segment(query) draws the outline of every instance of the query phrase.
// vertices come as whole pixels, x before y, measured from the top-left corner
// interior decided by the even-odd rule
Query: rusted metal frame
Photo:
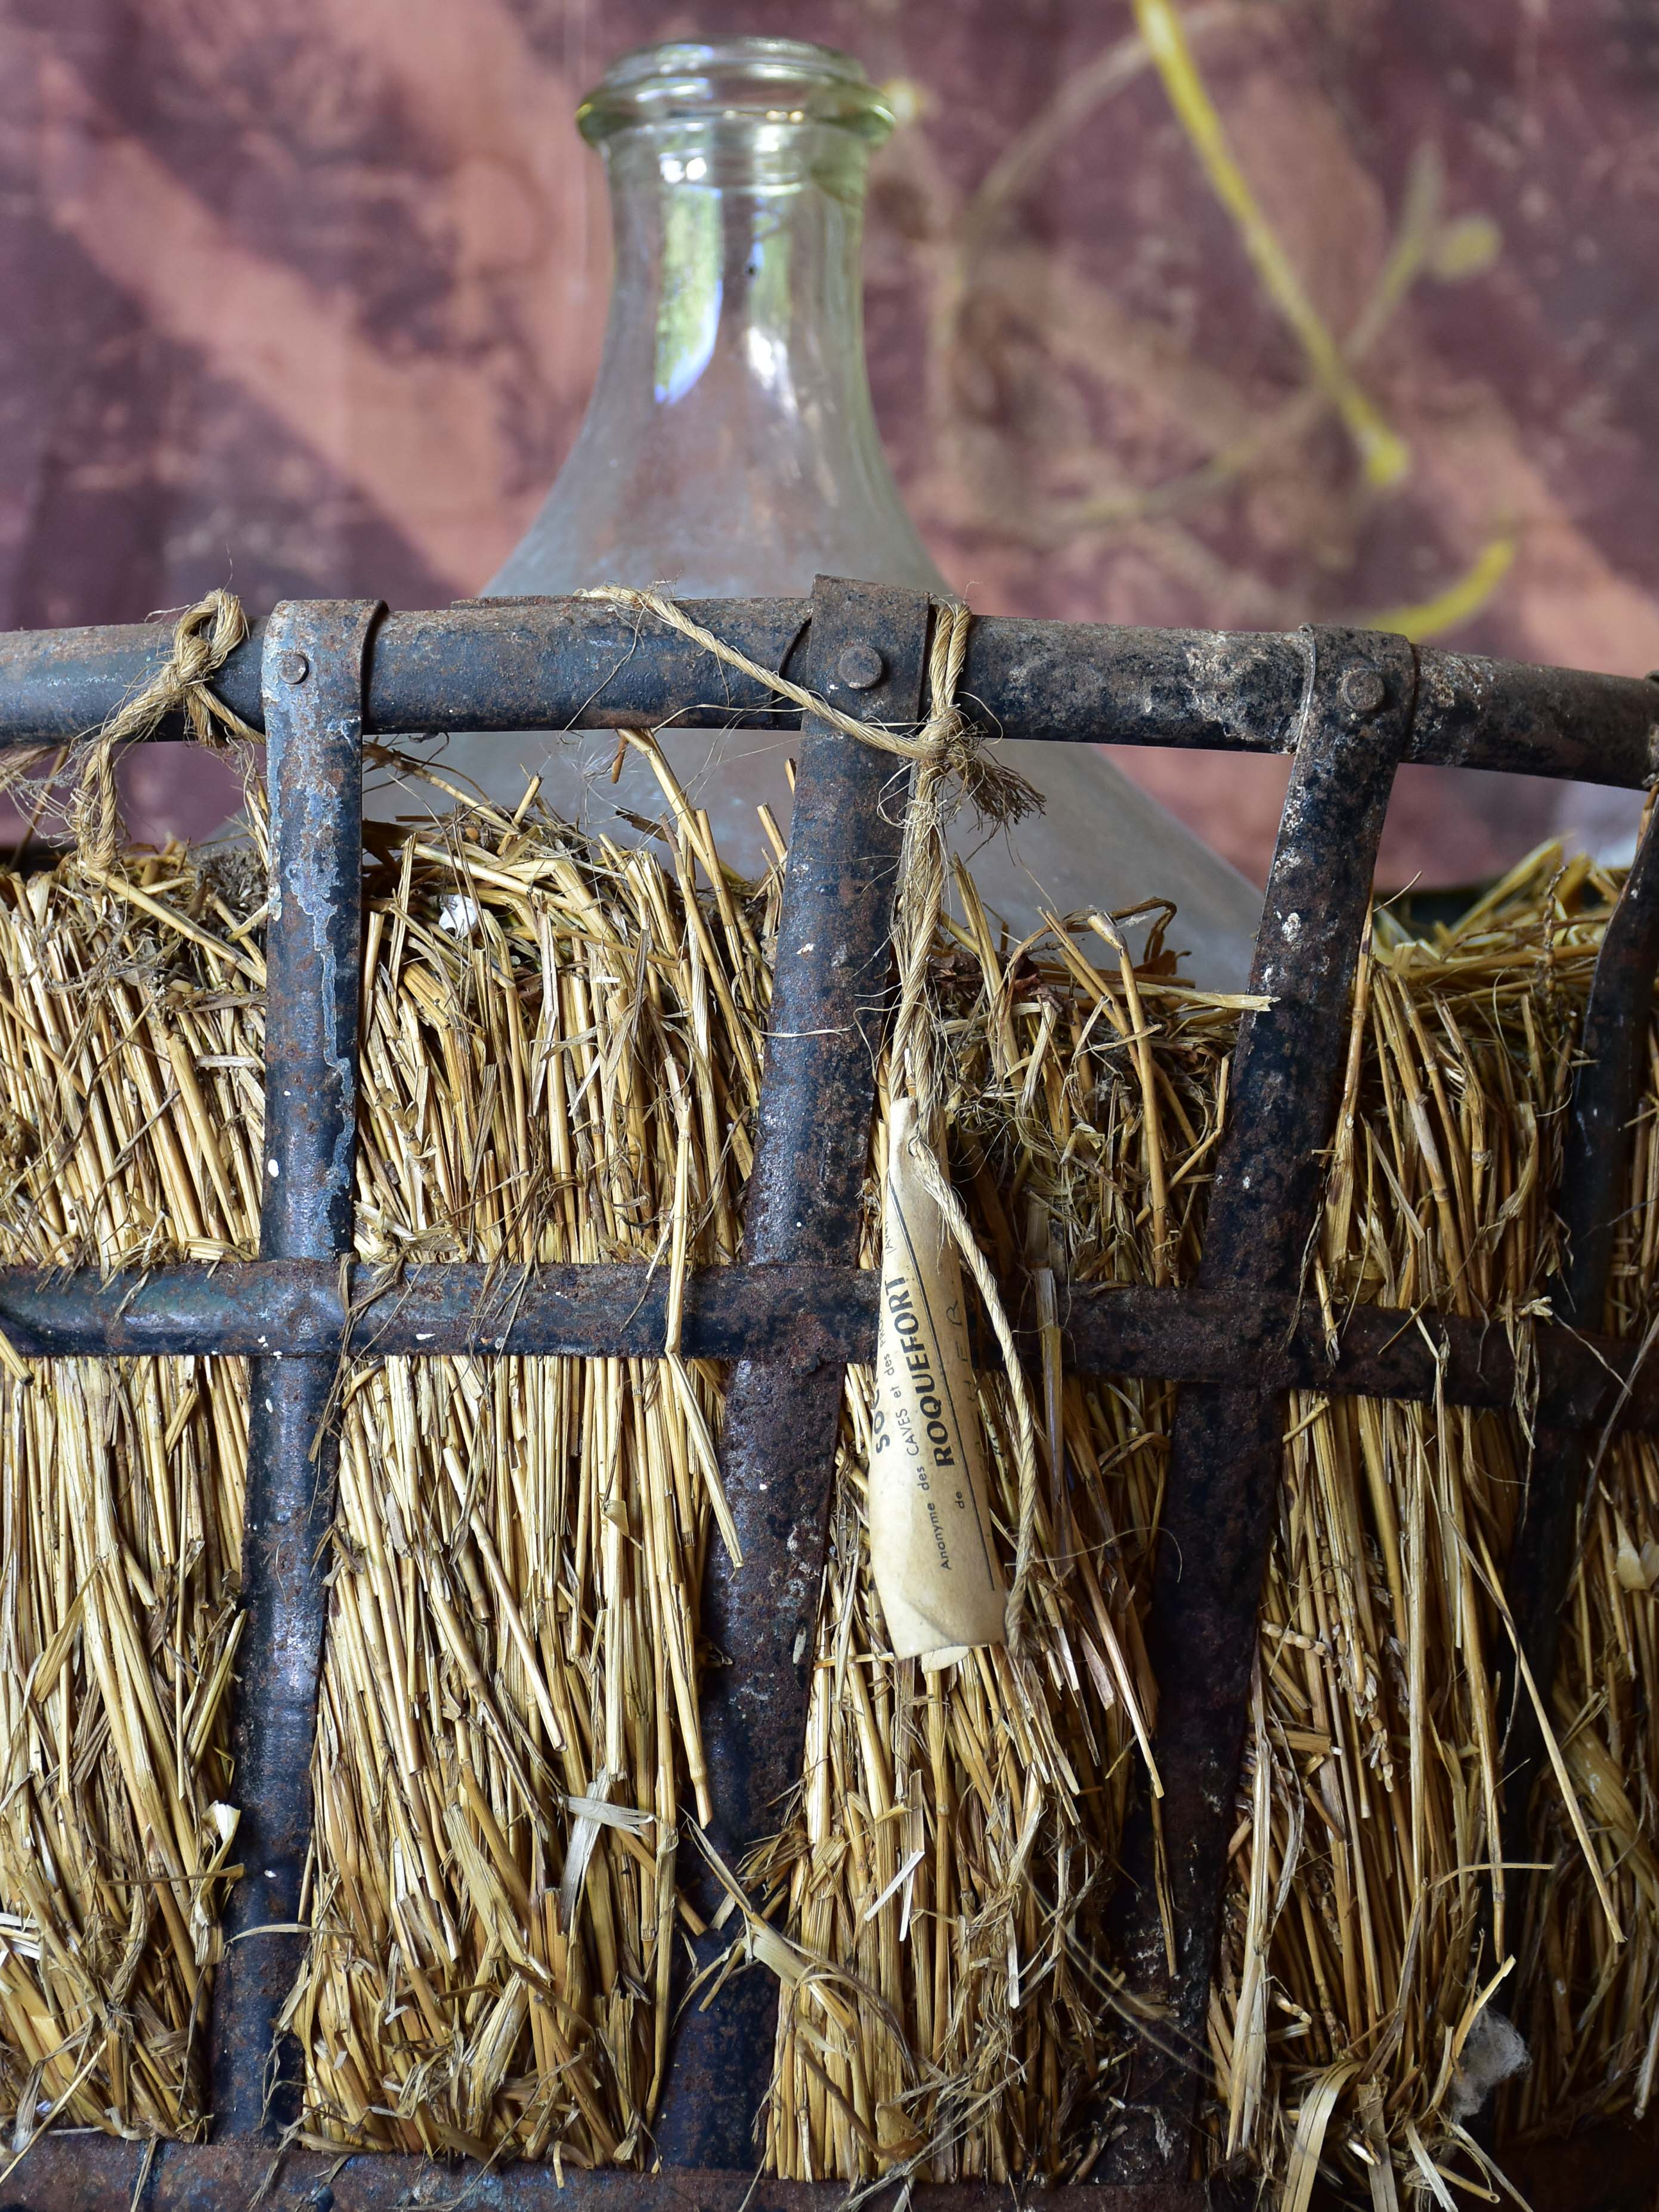
[[[889,992],[890,930],[906,784],[895,760],[812,720],[804,732],[797,773],[752,1170],[745,1200],[744,1255],[752,1263],[854,1264],[859,1254],[879,1039]],[[841,1358],[739,1362],[728,1389],[721,1456],[724,1482],[743,1553],[741,1566],[712,1540],[703,1597],[702,1632],[722,1660],[703,1675],[702,1708],[714,1819],[710,1843],[733,1871],[747,1849],[775,1827],[800,1771],[843,1382]],[[772,2071],[778,1984],[769,1968],[751,1966],[731,1978],[711,2003],[684,2012],[655,2138],[665,2164],[722,2168],[754,2160],[757,2117]],[[829,702],[867,718],[912,724],[922,708],[930,606],[925,593],[817,580],[807,682]],[[695,1845],[682,1843],[679,1872],[707,1916],[723,1893],[700,1875]],[[855,687],[840,672],[848,647],[879,641],[878,674],[848,660]],[[733,1923],[701,1940],[699,1961],[711,1965],[738,1931]]]
[[[1066,1365],[1075,1373],[1182,1382],[1231,1382],[1504,1410],[1515,1403],[1517,1364],[1506,1333],[1473,1317],[1363,1306],[1342,1316],[1334,1359],[1316,1307],[1141,1285],[1061,1291]],[[166,1268],[129,1278],[0,1269],[0,1328],[29,1358],[262,1355],[280,1344],[288,1354],[334,1352],[349,1322],[335,1262],[269,1261]],[[393,1281],[363,1264],[349,1270],[349,1348],[364,1357],[483,1355],[652,1358],[665,1341],[669,1286],[665,1271],[644,1264],[551,1263],[519,1270],[471,1263],[412,1264]],[[836,1266],[736,1264],[693,1272],[687,1279],[681,1350],[690,1358],[867,1362],[873,1355],[877,1291],[872,1271]],[[1550,1322],[1531,1327],[1539,1419],[1561,1428],[1659,1429],[1659,1361],[1638,1362],[1636,1345]],[[1019,1285],[1008,1285],[1010,1310],[1018,1310]]]
[[[82,2134],[41,2136],[4,2185],[0,2212],[415,2212],[415,2207],[480,2208],[480,2212],[846,2212],[846,2183],[800,2184],[755,2177],[753,2170],[655,2172],[617,2169],[584,2172],[538,2161],[488,2167],[467,2160],[435,2163],[408,2155],[289,2151],[275,2160],[268,2145],[235,2141],[204,2146],[169,2143],[157,2147],[146,2173],[147,2145]],[[1196,2183],[1106,2191],[1087,2184],[1044,2191],[1043,2212],[1213,2212],[1213,2199]],[[920,2212],[1009,2212],[1009,2191],[987,2183],[916,2187],[907,2200]],[[883,2212],[896,2212],[890,2196],[879,2200]]]
[[[1582,723],[1589,713],[1586,687],[1601,682],[1609,686],[1601,702],[1617,709],[1620,725],[1613,763],[1620,772],[1616,777],[1604,775],[1600,780],[1633,781],[1638,779],[1629,771],[1638,763],[1638,752],[1622,725],[1630,720],[1628,702],[1614,679],[1580,679],[1554,672],[1495,670],[1489,665],[1462,664],[1462,672],[1474,672],[1468,683],[1443,659],[1437,663],[1435,672],[1440,690],[1436,710],[1440,719],[1440,728],[1430,733],[1431,742],[1445,749],[1417,756],[1477,760],[1487,765],[1510,764],[1543,765],[1546,772],[1572,773],[1572,748],[1582,744],[1582,733],[1571,727],[1575,721]],[[1494,679],[1537,679],[1524,686],[1517,680],[1510,688],[1529,692],[1519,718],[1522,726],[1513,734],[1522,748],[1522,759],[1518,763],[1506,757],[1501,762],[1491,757],[1494,738],[1485,725],[1504,718],[1493,713],[1491,688]],[[1164,658],[1151,673],[1167,678],[1170,673],[1167,648],[1184,643],[1213,649],[1217,647],[1282,648],[1283,640],[1179,640],[1171,638],[1157,641]],[[1197,739],[1188,735],[1185,741],[1241,744],[1255,743],[1262,750],[1261,738],[1253,738],[1248,728],[1235,732],[1224,714]],[[1272,705],[1274,683],[1283,683],[1283,666],[1268,666],[1243,708],[1246,717]],[[1276,1425],[1264,1421],[1263,1413],[1271,1401],[1271,1393],[1257,1390],[1248,1394],[1255,1401],[1255,1420],[1243,1423],[1237,1433],[1254,1436],[1260,1454],[1263,1432],[1270,1427],[1276,1440]],[[1149,742],[1168,742],[1159,712],[1148,716],[1147,729],[1133,732],[1109,728],[1105,733],[1121,736],[1144,735]],[[613,715],[592,712],[585,718],[590,720],[636,719],[642,712],[636,699],[622,702]],[[1185,696],[1162,702],[1162,713],[1187,713],[1193,704],[1190,684]],[[1039,723],[1019,730],[1013,734],[1054,736],[1079,734],[1073,726],[1063,731],[1042,728]],[[520,727],[535,720],[514,708],[508,718]],[[473,725],[483,718],[469,707],[457,719]],[[1101,633],[1115,644],[1127,646],[1129,633]],[[1021,643],[1012,635],[1014,626],[1009,626],[1011,635],[1002,641],[1012,651]],[[1218,1908],[1220,1877],[1224,1869],[1218,1869],[1214,1900]],[[1052,681],[1048,692],[1036,701],[1039,706],[1055,695]],[[1015,702],[1023,709],[1030,701],[1024,695]],[[1425,670],[1425,695],[1430,693],[1429,672]],[[1236,1089],[1242,1101],[1246,1088],[1242,1080]],[[1165,1704],[1166,1731],[1170,1702],[1166,1691]],[[855,702],[868,710],[871,703],[867,699]],[[1259,1246],[1252,1246],[1252,1261],[1259,1255]],[[1281,1373],[1273,1388],[1283,1388],[1284,1378]],[[738,715],[722,713],[720,719],[738,719]],[[1103,734],[1099,723],[1088,733]],[[1639,764],[1645,765],[1645,751],[1639,754]],[[981,635],[988,636],[988,626],[981,625]],[[1206,1961],[1203,1977],[1207,1983],[1208,1965]],[[1509,738],[1500,731],[1498,738],[1508,743]],[[1644,729],[1642,744],[1645,746],[1648,732]],[[223,1978],[228,1984],[234,1980],[234,1974]],[[1068,707],[1066,712],[1069,726],[1072,709]],[[1194,1390],[1188,1397],[1196,1399],[1200,1394]],[[352,914],[355,925],[355,885]],[[825,690],[829,684],[816,678]],[[314,1667],[312,1694],[314,1700]],[[740,719],[753,719],[745,713]]]
[[[1194,2121],[1207,2063],[1206,2020],[1233,1827],[1261,1595],[1279,1484],[1283,1395],[1276,1376],[1259,1386],[1232,1382],[1187,1386],[1178,1401],[1146,1629],[1150,1670],[1159,1688],[1153,1746],[1164,1795],[1139,1803],[1127,1828],[1115,1917],[1129,2008],[1153,2025],[1141,2032],[1125,2098],[1124,2125],[1103,2160],[1103,2179],[1121,2182],[1184,2179],[1195,2147]],[[1375,859],[1395,771],[1408,742],[1417,690],[1416,653],[1404,640],[1370,633],[1323,629],[1308,633],[1306,691],[1251,981],[1273,1004],[1243,1019],[1234,1058],[1231,1118],[1218,1152],[1197,1284],[1203,1293],[1294,1302],[1318,1212],[1322,1151],[1331,1137],[1358,951],[1369,915]]]
[[[773,695],[660,627],[590,599],[471,602],[448,610],[390,615],[372,652],[366,727],[382,733],[658,724],[794,726],[797,713],[779,714]],[[1294,635],[1085,626],[988,617],[975,624],[963,678],[963,696],[1006,738],[1273,751],[1287,750],[1300,698],[1303,659]],[[1518,665],[1431,650],[1422,653],[1419,707],[1407,757],[1413,762],[1505,769],[1639,787],[1654,768],[1652,692],[1644,680]],[[99,725],[167,657],[171,630],[155,625],[0,635],[0,745],[59,742]],[[799,676],[811,656],[810,600],[688,601],[693,615],[761,664]],[[262,714],[260,625],[216,679],[225,700],[256,726]],[[176,721],[155,734],[181,735]]]
[[[267,1260],[340,1263],[351,1249],[361,957],[362,700],[367,648],[379,602],[287,602],[273,613],[264,636],[264,698],[271,834],[271,909],[266,933],[265,1096],[260,1248]],[[252,1366],[242,1588],[246,1610],[234,1733],[234,1793],[241,1812],[235,1847],[247,1870],[226,1900],[211,2022],[210,2097],[217,2131],[235,2137],[281,2128],[298,2117],[299,2081],[278,2053],[274,2026],[301,1962],[304,1937],[295,1933],[311,1831],[310,1771],[325,1618],[322,1547],[332,1513],[334,1462],[323,1426],[338,1353],[273,1344]]]
[[[1646,1076],[1656,974],[1659,972],[1659,811],[1651,814],[1596,959],[1584,1018],[1558,1200],[1564,1236],[1564,1262],[1549,1291],[1552,1307],[1565,1330],[1601,1333],[1620,1218],[1628,1203],[1636,1123]],[[1595,1413],[1575,1422],[1546,1403],[1536,1431],[1524,1510],[1506,1572],[1506,1594],[1533,1680],[1547,1705],[1555,1672],[1560,1613],[1578,1552],[1578,1523],[1592,1443],[1604,1419]],[[1505,1893],[1501,1863],[1529,1860],[1529,1802],[1543,1746],[1537,1710],[1504,1650],[1500,1697],[1508,1706],[1503,1804],[1503,1846],[1493,1882],[1494,1908]],[[1626,1345],[1620,1363],[1627,1368],[1634,1348]]]

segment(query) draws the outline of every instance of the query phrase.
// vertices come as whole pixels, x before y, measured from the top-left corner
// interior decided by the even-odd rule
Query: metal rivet
[[[1381,673],[1370,664],[1360,663],[1348,668],[1341,681],[1341,696],[1347,707],[1357,714],[1372,714],[1383,704],[1387,695],[1386,684]]]
[[[859,690],[866,690],[878,684],[885,672],[885,665],[879,652],[866,642],[855,641],[843,648],[837,663],[837,673],[841,681],[849,688]]]
[[[303,653],[293,650],[279,655],[276,665],[276,673],[282,681],[289,684],[298,684],[305,680],[309,672],[309,662]]]

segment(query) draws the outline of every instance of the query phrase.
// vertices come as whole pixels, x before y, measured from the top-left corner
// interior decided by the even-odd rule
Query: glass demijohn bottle
[[[615,263],[611,312],[596,387],[576,442],[531,529],[487,588],[487,595],[561,594],[605,581],[668,585],[678,598],[806,595],[818,572],[948,591],[905,509],[877,434],[863,352],[860,251],[866,164],[895,120],[886,99],[848,56],[792,40],[745,37],[646,48],[621,58],[579,111],[579,127],[604,157],[611,197]],[[1040,907],[1123,906],[1141,896],[1170,896],[1181,906],[1175,941],[1192,948],[1200,980],[1237,984],[1245,969],[1261,902],[1249,885],[1091,746],[1021,746],[1019,765],[1048,796],[1048,811],[974,855],[982,896],[1018,932],[1035,927]],[[631,754],[612,787],[613,732],[452,739],[444,763],[511,805],[533,770],[556,811],[632,841],[618,807],[655,817],[662,799],[645,763]],[[769,857],[755,809],[763,801],[787,823],[787,738],[739,730],[666,737],[677,773],[710,816],[721,854],[735,867],[757,872]]]

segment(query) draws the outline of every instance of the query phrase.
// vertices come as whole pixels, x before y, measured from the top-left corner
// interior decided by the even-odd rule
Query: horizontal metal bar
[[[0,1270],[0,1328],[29,1357],[160,1355],[190,1352],[286,1356],[337,1351],[346,1323],[337,1268],[329,1263],[276,1261],[161,1269],[142,1277],[44,1276],[17,1269]],[[395,1279],[361,1264],[350,1270],[351,1349],[369,1355],[501,1352],[580,1357],[655,1357],[662,1352],[667,1328],[668,1272],[640,1265],[545,1265],[531,1269],[456,1263],[411,1266]],[[688,1279],[682,1352],[691,1358],[869,1358],[875,1336],[875,1275],[848,1267],[727,1266],[694,1273]]]
[[[257,2197],[264,2212],[408,2212],[410,2207],[477,2205],[497,2212],[845,2212],[846,2183],[801,2184],[755,2178],[752,2172],[678,2168],[654,2173],[612,2169],[587,2172],[537,2161],[488,2168],[468,2160],[437,2163],[407,2155],[289,2151],[276,2157],[269,2145],[246,2140],[209,2145],[161,2144],[144,2173],[146,2145],[79,2132],[44,2134],[9,2174],[0,2202],[4,2212],[246,2212]],[[1204,2212],[1213,2201],[1197,2182],[1115,2190],[1085,2183],[1042,2191],[1043,2212]],[[1007,2212],[1011,2197],[1006,2185],[917,2185],[908,2197],[920,2212]]]
[[[1413,1401],[1432,1401],[1441,1357],[1446,1402],[1500,1411],[1516,1403],[1516,1362],[1502,1327],[1462,1316],[1360,1306],[1343,1315],[1334,1361],[1316,1310],[1202,1291],[1079,1285],[1060,1293],[1067,1358],[1074,1371],[1135,1378],[1231,1382]],[[337,1349],[346,1322],[337,1269],[325,1262],[254,1261],[156,1270],[142,1278],[0,1269],[0,1328],[27,1357],[307,1354]],[[350,1270],[351,1349],[361,1357],[506,1352],[530,1356],[653,1358],[665,1340],[667,1273],[640,1265],[548,1265],[526,1268],[424,1262],[392,1279],[361,1264]],[[866,1363],[874,1356],[877,1275],[834,1265],[738,1265],[697,1271],[688,1279],[682,1352],[690,1358],[730,1360],[743,1357]],[[1532,1325],[1540,1418],[1569,1427],[1600,1426],[1616,1413],[1620,1429],[1659,1430],[1659,1367],[1639,1370],[1622,1407],[1619,1399],[1635,1358],[1632,1344],[1546,1322]]]
[[[1441,1393],[1446,1403],[1502,1412],[1517,1405],[1517,1363],[1501,1325],[1451,1315],[1361,1305],[1340,1316],[1335,1358],[1328,1352],[1322,1316],[1309,1306],[1292,1315],[1279,1304],[1215,1293],[1129,1288],[1077,1292],[1066,1323],[1067,1357],[1077,1372],[1258,1385],[1267,1390],[1297,1389],[1412,1401],[1434,1400],[1437,1360],[1444,1360]],[[1659,1379],[1639,1370],[1622,1406],[1620,1396],[1635,1359],[1632,1345],[1547,1322],[1534,1324],[1532,1346],[1539,1378],[1537,1414],[1566,1426],[1597,1426],[1615,1414],[1620,1429],[1659,1429]]]
[[[478,2207],[490,2212],[846,2212],[848,2184],[782,2182],[742,2172],[676,2169],[656,2173],[611,2170],[587,2172],[542,2162],[487,2168],[469,2160],[439,2164],[405,2155],[289,2151],[278,2156],[263,2143],[158,2144],[145,2171],[149,2146],[80,2131],[44,2134],[9,2172],[0,2202],[6,2212],[250,2212],[256,2197],[264,2212],[413,2212],[418,2207]],[[1553,2212],[1650,2212],[1659,2134],[1651,2118],[1644,2124],[1605,2124],[1581,2131],[1574,2140],[1503,2148],[1502,2166],[1526,2201]],[[1257,2199],[1254,2181],[1243,2178],[1232,2188],[1218,2175],[1210,2180],[1112,2187],[1089,2182],[1036,2191],[1043,2212],[1241,2212]],[[916,2212],[1007,2212],[1018,2199],[1006,2184],[916,2185],[906,2199]],[[872,2197],[870,2212],[896,2212],[891,2191]]]
[[[770,694],[676,636],[588,599],[469,601],[449,610],[392,614],[380,626],[370,657],[366,728],[382,734],[647,725],[795,726],[798,713],[777,714]],[[1300,635],[1162,630],[983,617],[974,625],[961,689],[965,703],[1007,738],[1288,752],[1306,680],[1307,647]],[[1425,649],[1408,762],[1499,769],[1639,788],[1654,769],[1656,690],[1647,679],[1532,667]],[[166,659],[172,633],[163,623],[0,635],[0,746],[59,742],[98,726]],[[688,611],[761,665],[799,675],[805,667],[811,600],[687,601]],[[264,624],[257,624],[219,676],[219,692],[252,726],[263,726],[258,675]]]

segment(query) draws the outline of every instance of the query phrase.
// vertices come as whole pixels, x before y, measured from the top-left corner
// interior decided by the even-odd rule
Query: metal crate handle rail
[[[271,2133],[296,2110],[298,2082],[272,2034],[304,1939],[257,1931],[298,1916],[325,1609],[317,1555],[333,1501],[324,1408],[340,1349],[652,1356],[662,1345],[664,1285],[641,1267],[537,1267],[502,1281],[466,1265],[412,1267],[392,1304],[359,1310],[349,1268],[360,933],[362,734],[652,725],[797,726],[803,719],[690,646],[587,600],[537,600],[389,616],[376,602],[286,603],[229,659],[216,688],[268,739],[274,890],[267,942],[266,1181],[258,1262],[159,1271],[140,1286],[0,1270],[0,1324],[33,1356],[243,1352],[254,1356],[244,1581],[249,1616],[234,1744],[248,1877],[231,1894],[210,2043],[216,2141],[153,2151],[82,2137],[43,2139],[8,2185],[9,2204],[188,2206],[245,2200],[270,2171]],[[1078,1370],[1182,1382],[1149,1631],[1161,1691],[1157,1747],[1166,1790],[1164,1834],[1142,1803],[1127,1833],[1117,1930],[1134,1993],[1198,2043],[1217,1936],[1286,1390],[1295,1386],[1499,1407],[1513,1402],[1513,1358],[1475,1323],[1361,1309],[1333,1357],[1297,1293],[1379,836],[1395,768],[1406,760],[1646,786],[1659,696],[1647,681],[1504,665],[1347,629],[1236,636],[984,620],[975,624],[961,691],[1005,738],[1290,751],[1293,765],[1253,978],[1273,1006],[1243,1019],[1200,1279],[1191,1289],[1074,1291],[1066,1334]],[[872,1352],[873,1279],[854,1265],[899,835],[880,799],[892,763],[805,718],[743,1264],[703,1272],[688,1292],[684,1350],[735,1362],[722,1457],[745,1566],[713,1551],[705,1623],[729,1659],[702,1691],[719,1844],[731,1856],[758,1835],[799,1769],[843,1366]],[[1510,1569],[1536,1674],[1547,1680],[1589,1434],[1606,1421],[1659,1428],[1659,1387],[1599,1325],[1659,949],[1659,856],[1649,835],[1609,927],[1594,981],[1567,1153],[1571,1261],[1557,1297],[1565,1322],[1537,1330],[1540,1435],[1533,1508]],[[690,2185],[707,2212],[738,2202],[776,2014],[770,1978],[751,1971],[682,2027],[657,2138],[672,2174],[566,2176],[584,2197],[626,2204]],[[836,705],[902,723],[920,714],[929,611],[924,595],[820,579],[811,600],[697,603],[699,621]],[[0,745],[49,744],[98,724],[166,658],[168,633],[153,625],[0,637]],[[1127,2121],[1097,2170],[1115,2212],[1173,2212],[1206,2201],[1189,2175],[1199,2085],[1158,2037],[1135,2058]],[[404,2202],[422,2162],[382,2154],[289,2154],[275,2202],[365,2208]],[[753,2202],[781,2212],[839,2201],[839,2186],[764,2183]],[[506,2204],[549,2203],[554,2174],[523,2166],[489,2183]],[[968,2212],[996,2192],[967,2185],[917,2193]],[[1536,1741],[1521,1734],[1510,1817],[1519,1818]],[[1162,1853],[1179,1933],[1166,1937],[1152,1878]],[[1103,2201],[1094,2183],[1049,2192],[1057,2209]]]

